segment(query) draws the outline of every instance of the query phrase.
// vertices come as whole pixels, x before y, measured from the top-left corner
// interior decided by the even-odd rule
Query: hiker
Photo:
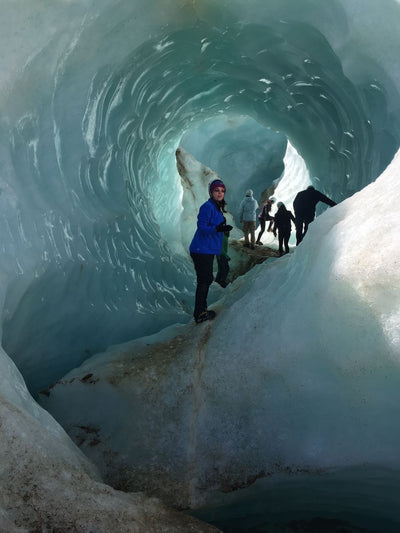
[[[242,228],[244,235],[245,242],[244,245],[246,247],[250,247],[249,238],[249,232],[250,234],[251,249],[255,248],[256,212],[258,208],[258,203],[253,197],[253,192],[251,189],[247,189],[245,198],[241,202],[239,209],[239,217],[242,224]]]
[[[273,204],[276,201],[272,198],[267,200],[258,216],[260,226],[260,230],[256,242],[257,245],[262,245],[261,238],[265,230],[266,221],[269,220],[269,225],[267,230],[268,232],[272,231],[274,219],[270,214],[271,209]]]
[[[221,254],[222,248],[223,234],[228,233],[232,230],[232,226],[226,224],[226,220],[224,216],[226,203],[224,199],[226,188],[224,184],[220,179],[215,179],[209,185],[209,194],[210,198],[200,207],[197,219],[197,228],[190,246],[190,254],[194,263],[197,279],[197,283],[195,299],[195,305],[193,315],[196,323],[200,323],[206,320],[212,320],[216,315],[215,311],[207,310],[207,299],[209,288],[213,280],[213,266],[214,256]]]
[[[223,233],[223,240],[221,254],[217,256],[218,271],[215,280],[222,288],[226,288],[228,284],[227,279],[230,269],[229,264],[230,258],[228,254],[228,243],[229,231]]]
[[[299,192],[294,199],[293,205],[295,213],[296,225],[296,244],[298,245],[303,239],[308,229],[309,224],[314,220],[317,202],[322,202],[332,207],[338,204],[320,192],[310,185],[304,190]]]
[[[287,210],[285,205],[279,201],[277,205],[278,209],[275,215],[274,225],[273,230],[275,237],[278,231],[279,255],[282,256],[283,254],[283,244],[285,248],[285,253],[289,253],[289,241],[291,233],[291,222],[295,223],[295,218],[290,210]]]

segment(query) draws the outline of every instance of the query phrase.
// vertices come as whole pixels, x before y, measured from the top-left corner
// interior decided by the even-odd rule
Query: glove
[[[229,225],[225,225],[227,224],[223,222],[216,226],[216,231],[219,232],[230,232],[233,228],[233,227]]]

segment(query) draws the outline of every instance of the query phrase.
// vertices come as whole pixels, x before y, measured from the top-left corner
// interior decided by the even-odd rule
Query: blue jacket
[[[223,237],[223,232],[217,232],[216,227],[225,220],[222,213],[218,208],[214,201],[211,198],[201,206],[198,214],[197,229],[190,245],[190,252],[204,254],[221,254]]]

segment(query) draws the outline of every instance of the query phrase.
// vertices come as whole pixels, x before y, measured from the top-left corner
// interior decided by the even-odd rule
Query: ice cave
[[[0,78],[1,331],[0,416],[0,532],[252,532],[397,533],[400,529],[400,282],[399,193],[400,157],[400,0],[2,0]],[[290,207],[297,192],[311,184],[338,203],[332,208],[320,207],[304,241],[297,248],[292,235],[289,254],[254,263],[242,250],[238,205],[248,187],[260,202],[267,190]],[[237,273],[225,289],[212,283],[208,303],[218,314],[213,321],[195,325],[192,316],[196,278],[188,247],[194,232],[198,208],[208,197],[208,183],[215,175],[224,179],[232,245],[231,269]],[[273,235],[266,233],[264,247],[277,250]]]

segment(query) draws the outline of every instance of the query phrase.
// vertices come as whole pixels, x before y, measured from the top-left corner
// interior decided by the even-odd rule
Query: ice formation
[[[145,488],[177,506],[197,506],[214,501],[213,489],[226,492],[260,478],[273,478],[279,492],[283,474],[293,478],[323,478],[325,493],[335,498],[338,480],[351,486],[365,479],[363,499],[349,495],[348,504],[329,509],[328,515],[360,521],[359,525],[381,527],[397,517],[397,510],[381,502],[390,499],[391,488],[382,489],[374,471],[389,469],[388,480],[399,483],[398,431],[393,424],[399,412],[398,394],[400,350],[399,326],[400,284],[397,224],[399,156],[381,178],[318,219],[304,242],[293,255],[258,266],[234,282],[214,307],[219,313],[213,324],[199,328],[196,324],[176,326],[155,336],[119,346],[90,360],[63,378],[48,394],[47,407],[101,469],[110,484],[136,490]],[[363,217],[372,203],[382,216]],[[94,437],[100,444],[91,446]],[[321,503],[315,493],[316,507]]]
[[[400,82],[398,25],[400,6],[396,0],[332,0],[317,3],[307,0],[189,1],[99,0],[14,3],[6,0],[2,3],[0,97],[2,105],[0,154],[2,350],[1,358],[2,452],[4,466],[10,455],[26,475],[16,487],[12,467],[3,468],[1,518],[11,532],[21,527],[65,527],[64,507],[82,491],[107,491],[107,498],[97,497],[86,517],[77,511],[75,522],[86,531],[95,513],[113,500],[126,507],[127,517],[141,514],[133,495],[126,496],[100,484],[98,474],[53,419],[31,398],[45,397],[47,406],[114,485],[161,495],[167,502],[194,506],[219,500],[211,491],[232,490],[269,475],[274,494],[301,481],[312,496],[290,515],[312,517],[317,511],[396,532],[399,526],[391,493],[398,486],[397,427],[399,338],[398,217],[398,157],[391,163],[400,145]],[[195,279],[186,247],[195,227],[196,207],[206,198],[207,172],[219,174],[229,186],[227,198],[233,222],[242,192],[251,185],[258,196],[275,181],[280,199],[290,203],[297,188],[310,181],[341,204],[318,217],[301,247],[288,257],[263,264],[239,280],[224,294],[214,287],[210,297],[220,312],[215,322],[199,330],[190,323]],[[334,487],[355,484],[367,487],[348,504],[308,506],[322,486],[332,498]],[[174,152],[180,145],[187,169],[191,160],[196,169],[179,176]],[[69,481],[58,499],[54,496],[65,478]],[[109,450],[116,452],[115,461],[102,460]],[[39,510],[30,518],[23,502]],[[106,532],[114,517],[97,528]],[[144,508],[154,504],[138,498]],[[131,381],[120,373],[133,372]]]

